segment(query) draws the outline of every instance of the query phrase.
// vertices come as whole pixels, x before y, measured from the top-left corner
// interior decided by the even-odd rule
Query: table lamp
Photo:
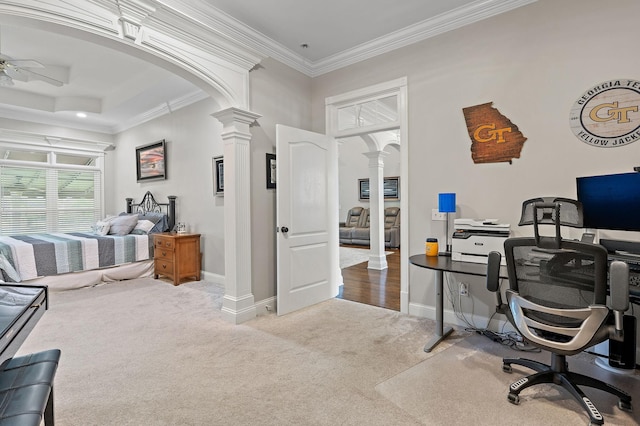
[[[451,240],[450,242],[451,235],[449,232],[449,213],[455,213],[456,209],[456,193],[440,193],[438,196],[438,211],[441,213],[446,213],[446,251],[438,253],[441,256],[451,256]]]

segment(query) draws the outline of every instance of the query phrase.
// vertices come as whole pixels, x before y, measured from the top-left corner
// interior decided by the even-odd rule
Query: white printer
[[[454,222],[455,231],[452,237],[452,260],[457,261],[463,261],[477,263],[487,263],[488,259],[488,254],[492,251],[499,251],[502,255],[501,264],[506,265],[504,250],[504,242],[510,235],[510,224],[501,224],[495,219],[455,219]]]

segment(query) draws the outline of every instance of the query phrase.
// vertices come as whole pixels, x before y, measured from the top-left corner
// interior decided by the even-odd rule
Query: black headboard
[[[126,213],[135,213],[158,212],[168,214],[169,230],[173,230],[176,222],[175,210],[176,196],[171,195],[167,197],[169,201],[168,203],[158,203],[150,191],[147,191],[140,202],[141,203],[133,204],[133,198],[126,198]]]

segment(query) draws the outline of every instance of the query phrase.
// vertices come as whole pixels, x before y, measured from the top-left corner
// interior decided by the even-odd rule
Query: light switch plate
[[[432,209],[432,220],[435,221],[445,221],[446,219],[446,213],[442,213],[437,210],[439,209]]]

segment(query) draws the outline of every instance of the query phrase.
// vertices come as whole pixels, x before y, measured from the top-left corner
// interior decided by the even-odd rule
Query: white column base
[[[223,319],[229,322],[237,325],[243,323],[256,317],[256,306],[254,302],[254,296],[251,294],[241,298],[235,298],[231,296],[225,295],[223,299],[223,305],[221,310]]]
[[[387,269],[388,267],[385,253],[384,255],[378,256],[374,255],[370,255],[368,265],[368,269],[381,270]]]

